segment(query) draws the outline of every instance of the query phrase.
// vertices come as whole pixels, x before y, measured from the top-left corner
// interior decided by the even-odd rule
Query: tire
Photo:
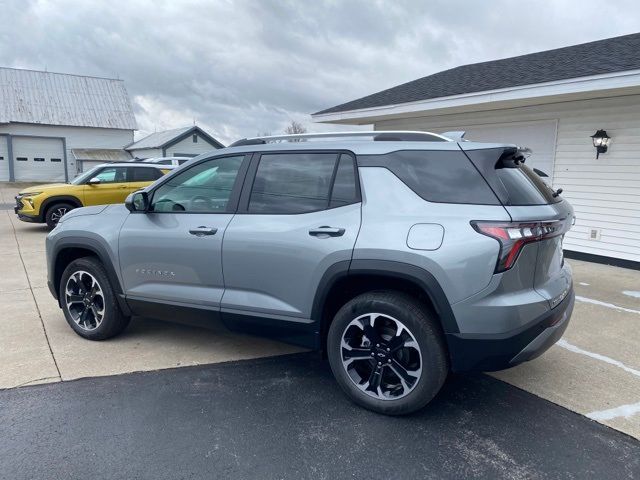
[[[98,259],[91,257],[84,257],[73,261],[67,266],[62,275],[59,290],[60,303],[66,319],[68,323],[75,332],[82,337],[91,340],[104,340],[120,334],[128,325],[130,318],[124,315],[121,310],[115,293],[109,281],[107,273],[103,265]]]
[[[69,211],[75,208],[75,206],[68,203],[55,203],[47,208],[45,216],[45,220],[49,228],[53,229],[57,224],[60,218]]]
[[[357,296],[342,307],[335,316],[328,333],[327,344],[327,355],[334,375],[339,385],[349,398],[364,408],[387,415],[403,415],[417,411],[431,401],[441,388],[449,372],[447,351],[437,318],[425,305],[407,294],[390,291],[374,291]],[[399,379],[403,373],[404,383]]]

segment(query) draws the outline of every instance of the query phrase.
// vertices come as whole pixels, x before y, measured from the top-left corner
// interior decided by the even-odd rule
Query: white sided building
[[[8,68],[0,68],[0,181],[39,182],[69,181],[82,169],[77,158],[79,152],[95,161],[112,159],[129,157],[122,147],[132,142],[136,123],[130,100],[122,80]]]
[[[185,127],[153,133],[137,141],[125,146],[126,151],[134,158],[142,159],[162,157],[194,157],[207,152],[217,149],[224,148],[224,145],[218,141],[200,127],[196,126]]]
[[[526,164],[547,173],[554,188],[563,188],[562,196],[571,202],[576,212],[576,223],[564,240],[564,248],[575,257],[635,267],[640,266],[640,34],[635,34],[505,59],[462,66],[434,74],[312,114],[316,122],[358,125],[373,124],[376,130],[419,130],[440,133],[447,131],[466,131],[467,140],[514,143],[534,149]],[[606,152],[598,152],[591,137],[603,129],[611,139]]]

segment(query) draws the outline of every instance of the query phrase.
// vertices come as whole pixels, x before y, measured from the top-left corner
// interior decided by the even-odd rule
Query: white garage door
[[[7,138],[3,136],[0,136],[0,181],[9,181],[9,164],[8,155]]]
[[[549,184],[553,178],[557,122],[555,120],[524,123],[497,124],[471,126],[466,129],[465,139],[486,142],[510,143],[530,148],[534,152],[526,161],[526,165],[544,171],[550,178]]]
[[[61,139],[18,137],[13,137],[14,172],[16,181],[31,182],[37,182],[41,181],[50,182],[65,182],[64,158],[63,143]]]

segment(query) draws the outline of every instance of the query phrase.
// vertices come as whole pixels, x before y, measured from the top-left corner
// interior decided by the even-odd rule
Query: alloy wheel
[[[68,312],[75,323],[81,328],[88,331],[94,330],[100,326],[104,317],[105,309],[105,301],[104,294],[98,282],[94,276],[86,271],[76,271],[68,278],[65,288],[65,300]]]
[[[371,313],[357,317],[348,324],[343,333],[341,340],[341,358],[343,367],[354,384],[367,395],[382,400],[393,400],[401,398],[413,391],[421,378],[422,368],[422,356],[417,340],[405,324],[390,316],[379,313]]]
[[[51,220],[55,223],[57,224],[62,216],[63,216],[67,213],[68,209],[65,207],[58,207],[52,212],[51,216]]]

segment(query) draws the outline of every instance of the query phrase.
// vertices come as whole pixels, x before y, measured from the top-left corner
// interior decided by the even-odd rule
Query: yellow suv
[[[17,206],[13,208],[19,219],[27,222],[46,223],[51,228],[55,227],[59,219],[67,212],[72,209],[84,206],[118,203],[123,203],[129,193],[149,185],[169,171],[172,167],[147,163],[111,163],[97,166],[77,177],[69,183],[46,184],[30,187],[23,190],[15,197]]]

